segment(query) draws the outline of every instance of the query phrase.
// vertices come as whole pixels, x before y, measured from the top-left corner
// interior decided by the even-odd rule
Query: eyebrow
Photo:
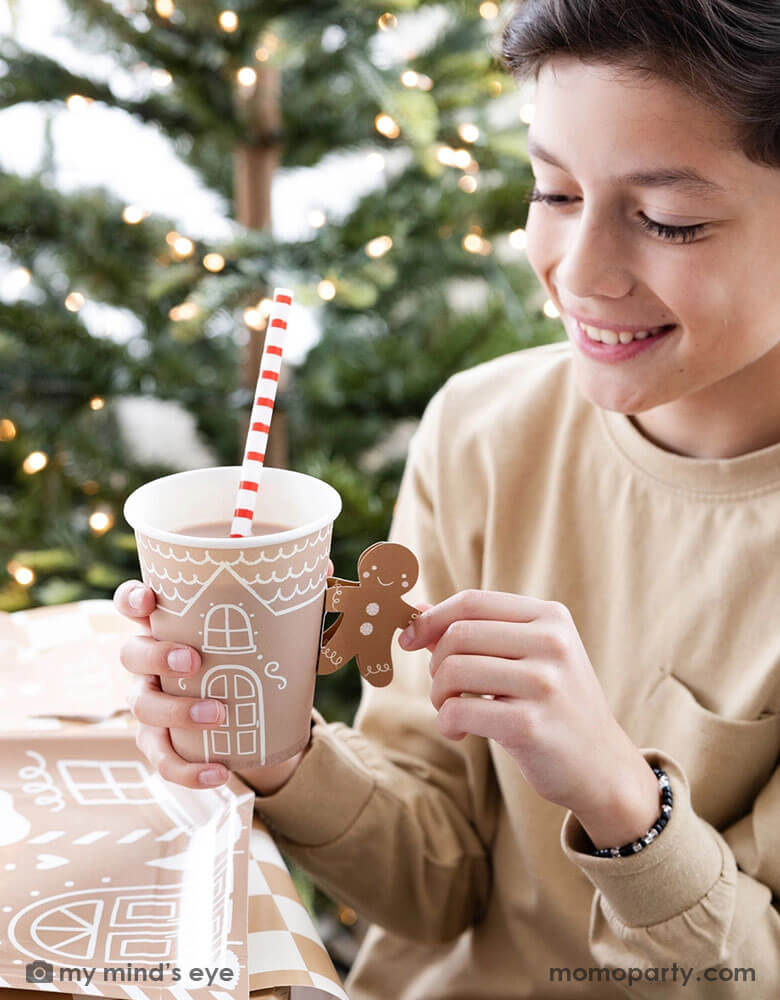
[[[660,188],[676,186],[695,194],[727,193],[725,188],[702,175],[693,168],[684,166],[654,168],[630,172],[613,178],[616,183],[627,186]],[[529,154],[552,165],[571,173],[561,162],[534,139],[528,136],[527,149]]]

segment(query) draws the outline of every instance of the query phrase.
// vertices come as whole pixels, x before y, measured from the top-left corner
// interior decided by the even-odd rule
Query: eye
[[[689,226],[672,226],[659,223],[640,213],[639,223],[642,228],[666,240],[684,243],[691,242],[706,225],[706,222]],[[535,185],[525,197],[526,202],[540,202],[551,205],[567,204],[575,200],[566,196],[539,192]]]

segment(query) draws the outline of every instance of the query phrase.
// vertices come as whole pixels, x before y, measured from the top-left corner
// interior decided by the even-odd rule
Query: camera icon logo
[[[49,962],[39,960],[26,964],[26,982],[36,984],[51,984],[53,981],[53,967]]]

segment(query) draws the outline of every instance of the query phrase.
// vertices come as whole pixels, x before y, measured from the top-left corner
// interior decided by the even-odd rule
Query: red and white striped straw
[[[285,335],[294,292],[283,288],[275,288],[269,317],[250,423],[247,435],[241,474],[233,515],[230,537],[246,537],[251,535],[252,525],[263,466],[282,360]]]

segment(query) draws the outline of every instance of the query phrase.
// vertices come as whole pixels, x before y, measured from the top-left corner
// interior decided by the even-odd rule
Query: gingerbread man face
[[[402,596],[410,590],[417,581],[419,569],[416,557],[404,546],[396,543],[384,542],[369,547],[361,556],[358,563],[359,582],[364,593],[375,592],[379,601],[382,596]]]

